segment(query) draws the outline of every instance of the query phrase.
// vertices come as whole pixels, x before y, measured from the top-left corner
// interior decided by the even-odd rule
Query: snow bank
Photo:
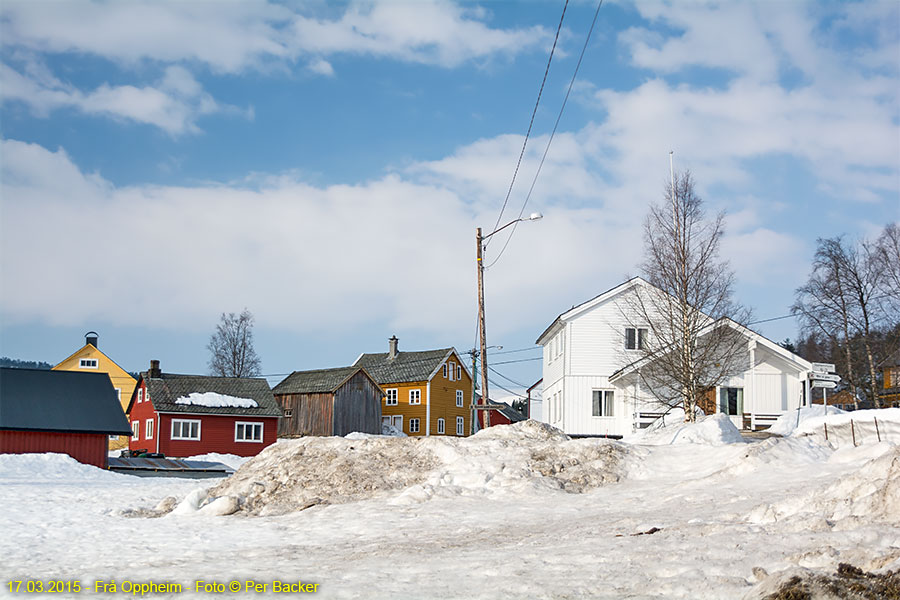
[[[726,414],[717,414],[699,417],[695,423],[684,423],[682,411],[673,411],[662,419],[657,421],[649,427],[624,438],[623,441],[634,444],[655,445],[687,444],[722,445],[746,442]]]
[[[618,480],[623,472],[622,459],[628,450],[620,444],[606,440],[572,440],[557,430],[536,421],[525,421],[513,425],[493,427],[469,438],[402,438],[371,436],[363,438],[311,437],[288,441],[268,448],[244,465],[232,476],[209,491],[211,498],[228,496],[237,499],[243,511],[255,514],[278,514],[304,509],[317,504],[347,503],[382,495],[392,504],[413,504],[427,501],[436,496],[485,495],[560,492],[578,493]]]
[[[791,434],[795,436],[809,436],[835,447],[842,447],[886,441],[900,443],[900,408],[891,408],[854,411],[823,415],[807,419]],[[828,435],[826,443],[826,428]]]
[[[796,428],[798,423],[798,411],[794,410],[785,413],[778,418],[766,431],[770,433],[785,436],[791,435]],[[832,406],[825,407],[824,405],[814,405],[801,408],[799,412],[799,421],[801,424],[810,419],[821,417],[826,415],[839,414],[843,414],[844,411]]]
[[[175,404],[203,406],[206,407],[225,407],[248,408],[254,408],[258,407],[257,402],[251,399],[241,398],[210,392],[203,393],[192,393],[187,396],[180,397],[175,400]]]
[[[12,481],[19,480],[33,481],[38,480],[64,480],[68,479],[80,481],[89,480],[109,480],[120,479],[124,476],[97,467],[81,463],[66,454],[49,453],[39,454],[0,454],[0,480]]]

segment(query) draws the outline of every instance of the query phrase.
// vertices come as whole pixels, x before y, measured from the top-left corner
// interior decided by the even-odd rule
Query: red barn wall
[[[277,417],[257,417],[179,414],[161,414],[160,427],[161,433],[159,451],[167,456],[178,457],[185,457],[214,452],[242,456],[253,456],[275,442],[277,437],[278,421]],[[170,440],[172,419],[201,420],[200,440]],[[263,422],[263,442],[235,442],[235,422]]]
[[[41,453],[50,452],[67,454],[79,462],[96,466],[105,469],[108,465],[108,436],[104,434],[50,432],[29,431],[0,431],[0,453],[18,454],[29,453]]]

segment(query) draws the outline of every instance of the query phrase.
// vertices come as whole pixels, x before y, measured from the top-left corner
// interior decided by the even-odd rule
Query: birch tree
[[[673,176],[673,181],[667,185],[665,201],[652,206],[644,222],[644,259],[641,270],[644,278],[657,289],[640,289],[628,303],[629,320],[638,328],[646,327],[648,334],[636,344],[641,356],[639,374],[644,388],[650,391],[658,402],[668,408],[683,407],[686,421],[695,421],[698,402],[706,393],[749,366],[748,340],[740,330],[745,326],[751,313],[733,300],[734,275],[719,253],[724,228],[724,212],[708,220],[690,172]]]
[[[254,323],[254,318],[251,312],[245,308],[239,315],[232,313],[222,313],[219,323],[207,346],[211,354],[209,362],[209,371],[211,375],[227,377],[252,377],[260,374],[260,360],[254,349],[252,328]]]

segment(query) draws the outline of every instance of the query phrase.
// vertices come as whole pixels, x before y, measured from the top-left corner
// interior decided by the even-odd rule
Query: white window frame
[[[464,417],[458,416],[456,418],[456,436],[464,436]]]
[[[462,369],[461,365],[457,365],[456,367],[457,375],[456,379],[458,380],[462,380]]]
[[[170,440],[187,441],[201,441],[201,432],[202,424],[201,420],[195,419],[174,419],[171,421]],[[197,424],[197,437],[183,436],[183,424],[193,424]],[[181,430],[178,436],[175,435],[175,430],[176,424],[179,424]],[[188,430],[190,434],[190,427]]]
[[[626,327],[625,330],[624,340],[625,350],[644,350],[646,347],[648,332],[648,328],[632,327]],[[634,347],[629,347],[629,331],[633,332],[633,339]]]
[[[445,379],[449,378],[448,377],[448,366],[445,362],[442,366],[442,374]]]
[[[136,420],[131,422],[132,430],[132,441],[138,441],[140,438],[140,420]]]
[[[449,378],[450,382],[455,380],[456,368],[456,363],[454,362],[450,362],[449,365]]]
[[[117,394],[117,398],[120,403],[121,403],[121,392],[122,392],[121,388],[114,388]]]
[[[409,389],[409,405],[421,405],[421,389]]]
[[[79,368],[84,369],[99,369],[99,363],[98,359],[94,358],[80,358],[79,361]]]
[[[284,408],[283,411],[283,416],[286,418],[292,418],[292,414],[293,412],[292,408]]]
[[[137,399],[137,403],[141,403],[143,402],[143,398],[144,392],[143,388],[139,388],[138,390]]]
[[[420,433],[420,418],[411,418],[409,421],[409,433]]]
[[[463,390],[456,390],[456,406],[459,407],[463,407],[464,405],[464,394]]]
[[[244,443],[262,443],[264,439],[264,422],[251,422],[237,421],[235,424],[235,436],[234,441]],[[247,431],[247,426],[252,426],[254,433],[257,425],[259,429],[259,439],[246,439]],[[245,439],[240,439],[238,436],[238,432],[241,426],[243,426],[243,428]]]
[[[149,440],[153,439],[154,431],[154,419],[146,419],[145,426],[145,439]]]
[[[402,432],[403,422],[403,415],[382,415],[382,424],[386,424],[394,426],[397,430]]]
[[[606,388],[608,389],[593,389],[591,399],[592,417],[597,418],[613,418],[615,415],[615,390]],[[600,393],[599,412],[602,414],[594,414],[594,395]],[[607,408],[611,409],[608,411],[605,409]],[[608,394],[610,398],[606,398]]]
[[[445,422],[444,418],[439,418],[437,421],[437,433],[440,434],[445,434]]]
[[[390,388],[385,390],[386,395],[385,398],[385,406],[394,406],[398,405],[398,388]]]

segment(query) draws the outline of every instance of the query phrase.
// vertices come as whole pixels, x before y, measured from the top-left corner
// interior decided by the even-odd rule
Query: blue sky
[[[361,352],[384,351],[392,334],[406,351],[451,346],[465,352],[475,342],[474,230],[494,226],[513,173],[562,9],[562,2],[425,3],[421,2],[21,2],[6,0],[0,7],[0,162],[0,355],[55,363],[79,347],[87,330],[99,331],[101,348],[128,370],[143,370],[154,357],[170,372],[204,373],[208,357],[206,345],[220,314],[248,308],[256,315],[256,346],[266,374],[350,364]],[[643,215],[663,195],[671,149],[678,169],[691,169],[710,213],[728,213],[722,251],[736,272],[738,297],[762,320],[787,314],[795,289],[806,277],[817,237],[874,235],[900,217],[900,13],[896,2],[834,3],[605,2],[552,147],[526,209],[543,212],[545,219],[519,227],[503,255],[486,273],[488,336],[507,351],[528,348],[556,315],[638,273]],[[525,158],[503,222],[518,215],[560,107],[597,5],[574,1],[569,6]],[[498,384],[515,389],[540,378],[540,361],[498,363],[539,356],[535,350],[497,355]],[[797,334],[792,318],[758,325],[760,332],[777,341]],[[493,262],[504,237],[486,255]]]

